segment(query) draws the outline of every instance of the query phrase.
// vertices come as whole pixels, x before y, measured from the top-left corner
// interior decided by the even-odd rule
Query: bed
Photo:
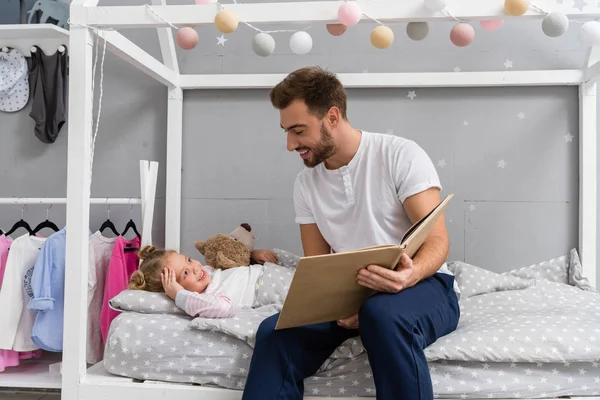
[[[426,349],[435,393],[440,398],[533,398],[557,396],[587,396],[600,394],[600,296],[582,275],[578,252],[574,249],[563,256],[500,274],[462,262],[450,262],[449,267],[455,275],[461,290],[461,319],[457,330],[439,340]],[[112,322],[105,351],[104,367],[111,374],[143,381],[158,381],[242,390],[252,354],[254,333],[262,319],[278,310],[278,306],[266,306],[240,313],[233,319],[214,320],[188,317],[163,294],[126,290],[112,300],[110,306],[123,312]],[[305,381],[305,394],[329,397],[375,397],[375,389],[367,357],[359,337],[343,343],[321,367],[316,375]],[[271,265],[272,276],[263,278],[265,288],[277,283],[279,274],[287,274],[292,267]]]

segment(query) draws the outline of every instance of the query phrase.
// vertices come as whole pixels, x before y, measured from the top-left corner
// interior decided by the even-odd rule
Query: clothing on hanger
[[[31,333],[31,340],[40,348],[48,351],[57,352],[62,351],[63,343],[64,299],[65,267],[66,235],[66,230],[63,228],[49,237],[42,247],[35,263],[31,280],[31,285],[33,296],[29,304],[28,309],[38,312]]]
[[[0,290],[0,332],[0,349],[20,351],[31,351],[39,349],[31,339],[32,328],[36,317],[36,312],[28,309],[30,301],[29,295],[25,291],[23,284],[23,277],[28,269],[35,264],[41,248],[46,241],[46,238],[31,236],[27,233],[13,240],[10,246],[10,250],[7,258],[2,286]]]
[[[9,112],[14,112],[19,111],[25,107],[29,100],[29,80],[27,59],[17,50],[13,48],[6,52],[0,50],[0,111]],[[0,5],[0,15],[3,9]]]
[[[127,251],[128,248],[140,248],[141,239],[137,236],[129,240],[119,236],[116,240],[114,245],[108,270],[105,281],[104,293],[101,312],[101,327],[103,343],[105,344],[111,322],[119,313],[109,307],[108,302],[119,293],[123,290],[127,289],[130,276],[138,269],[139,263],[138,253],[135,251]]]
[[[36,51],[31,53],[29,76],[29,89],[32,99],[32,103],[30,115],[35,122],[34,132],[37,138],[44,143],[55,143],[60,131],[66,120],[67,106],[66,102],[67,92],[67,81],[68,51],[61,52],[57,51],[51,55],[47,55],[36,45]]]
[[[88,297],[87,340],[87,355],[86,359],[87,363],[94,364],[99,362],[103,359],[104,351],[104,344],[100,325],[105,286],[105,282],[113,250],[117,237],[104,237],[100,231],[96,231],[90,238],[89,245],[89,256],[90,260],[88,274]]]

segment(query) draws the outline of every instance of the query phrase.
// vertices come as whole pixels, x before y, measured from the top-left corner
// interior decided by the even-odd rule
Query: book
[[[373,264],[394,270],[404,252],[412,258],[423,244],[454,194],[450,194],[425,216],[415,223],[404,233],[400,244],[380,245],[344,252],[302,257],[299,260],[275,328],[276,330],[338,320],[357,314],[364,301],[377,292],[356,283],[359,270]]]

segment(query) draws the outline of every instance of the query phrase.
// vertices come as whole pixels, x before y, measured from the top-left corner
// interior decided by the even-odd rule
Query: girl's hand
[[[268,250],[262,249],[258,249],[251,252],[251,258],[258,263],[263,264],[266,262],[277,263],[278,259],[277,255],[273,252]]]
[[[161,279],[163,287],[166,293],[171,299],[175,300],[178,292],[184,288],[176,281],[174,270],[173,272],[171,269],[164,268],[161,274]]]

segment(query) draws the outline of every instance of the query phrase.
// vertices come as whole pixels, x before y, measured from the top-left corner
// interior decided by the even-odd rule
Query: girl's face
[[[211,280],[211,275],[205,270],[200,262],[184,255],[179,253],[171,253],[166,260],[166,267],[172,269],[175,273],[177,282],[185,289],[189,291],[201,293],[205,290]]]

